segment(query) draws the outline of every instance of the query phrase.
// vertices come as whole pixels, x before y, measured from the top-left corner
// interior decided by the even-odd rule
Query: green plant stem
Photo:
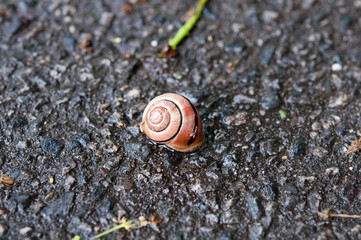
[[[196,10],[193,16],[188,19],[185,23],[178,31],[173,38],[169,40],[168,44],[172,47],[173,50],[175,50],[177,46],[188,33],[189,33],[196,23],[200,16],[204,7],[208,0],[199,0]]]
[[[96,234],[96,238],[99,238],[112,232],[118,230],[125,227],[123,226],[125,225],[121,224],[112,228],[97,235]]]
[[[284,111],[283,110],[279,110],[280,117],[283,119],[287,118],[286,117],[286,115]]]

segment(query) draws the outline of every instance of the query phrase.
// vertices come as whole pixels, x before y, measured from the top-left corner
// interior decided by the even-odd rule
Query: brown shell
[[[166,93],[154,98],[146,107],[144,111],[141,126],[146,135],[152,140],[158,143],[164,144],[169,147],[177,151],[186,152],[194,151],[197,148],[201,146],[204,140],[204,136],[202,130],[202,123],[198,111],[192,103],[186,98],[180,95],[172,93]]]

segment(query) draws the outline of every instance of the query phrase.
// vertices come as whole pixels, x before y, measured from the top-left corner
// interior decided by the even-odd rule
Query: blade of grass
[[[287,118],[286,117],[286,115],[284,111],[283,110],[279,110],[280,117],[283,119]]]
[[[108,234],[114,231],[118,230],[122,228],[124,228],[123,222],[122,224],[121,224],[110,229],[99,234],[94,237],[99,238]]]
[[[169,40],[168,45],[171,46],[172,49],[175,50],[177,46],[188,33],[189,33],[196,23],[200,16],[204,7],[208,0],[199,0],[196,10],[193,16],[188,19],[185,23],[178,31],[173,38]]]
[[[121,224],[110,229],[99,234],[94,237],[99,238],[108,234],[112,232],[123,228],[129,231],[129,230],[136,229],[142,227],[138,224],[133,223],[136,221],[135,219],[127,221],[124,217]]]

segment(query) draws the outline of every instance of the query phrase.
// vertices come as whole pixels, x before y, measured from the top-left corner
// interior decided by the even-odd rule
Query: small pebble
[[[61,152],[64,147],[63,143],[62,143],[55,139],[51,138],[45,138],[42,147],[45,152],[52,155],[57,155]]]
[[[71,37],[67,36],[66,35],[63,39],[62,43],[66,51],[69,51],[67,52],[72,53],[74,50],[75,43],[75,39]]]
[[[264,65],[268,65],[271,61],[273,57],[276,47],[275,45],[271,44],[269,45],[268,45],[262,50],[261,57],[261,64]]]
[[[4,236],[5,231],[6,233],[6,228],[1,224],[0,225],[0,237]]]
[[[22,23],[19,19],[15,18],[12,22],[4,27],[3,31],[4,37],[6,41],[10,40],[11,37],[21,28],[22,24]]]
[[[264,21],[266,22],[270,22],[278,18],[279,14],[278,12],[270,10],[266,10],[264,11],[262,16]]]
[[[155,48],[156,47],[158,46],[158,41],[154,40],[151,41],[151,46]]]
[[[256,99],[248,97],[248,96],[242,94],[238,94],[233,97],[233,104],[238,104],[242,103],[240,104],[251,103],[256,103],[257,101]]]
[[[280,99],[277,93],[275,92],[271,92],[266,94],[262,97],[262,102],[261,104],[263,108],[267,110],[271,109],[278,108],[281,102],[280,103]]]
[[[331,67],[332,71],[337,72],[341,71],[342,69],[342,65],[339,63],[334,63],[334,65],[333,63]]]
[[[66,178],[66,179],[64,183],[64,189],[67,191],[69,191],[74,184],[75,184],[76,180],[75,178],[70,175]]]
[[[357,8],[361,8],[361,0],[355,0],[354,2],[354,6]]]
[[[62,176],[66,175],[68,173],[73,169],[76,167],[76,163],[73,161],[68,162],[63,168],[62,171]]]
[[[239,53],[245,50],[247,46],[246,43],[246,41],[242,38],[238,38],[238,37],[234,39],[233,39],[231,43],[230,44],[226,46],[226,50],[229,51],[233,51],[237,53]]]
[[[339,168],[337,167],[330,167],[332,168],[327,168],[325,172],[326,174],[330,174],[335,175],[339,173]]]
[[[248,209],[250,213],[252,218],[255,220],[259,219],[262,213],[258,199],[255,195],[251,194],[248,194],[246,198],[246,199],[248,203]]]
[[[4,163],[5,163],[6,157],[4,153],[0,151],[0,166],[1,168]]]
[[[255,133],[253,132],[249,132],[244,136],[244,140],[247,142],[249,142],[254,139],[255,135]]]
[[[301,138],[302,139],[298,139],[294,145],[293,153],[293,157],[300,157],[305,155],[306,153],[306,148],[307,144],[306,140],[305,140]]]
[[[20,128],[28,124],[28,122],[25,118],[21,117],[16,117],[13,122],[12,125],[13,128],[15,129]]]
[[[325,149],[321,147],[316,147],[316,148],[312,150],[312,154],[317,157],[320,158],[324,158],[328,153],[329,152]]]
[[[104,26],[108,26],[110,25],[112,20],[114,16],[114,14],[110,12],[103,12],[101,15],[99,22],[100,24]]]
[[[216,215],[212,214],[207,214],[206,217],[207,221],[208,221],[212,224],[216,224],[219,220],[219,219]]]
[[[247,113],[243,112],[240,112],[234,115],[231,115],[224,118],[223,121],[226,125],[233,125],[238,126],[242,124],[246,123],[246,121]]]
[[[21,229],[20,228],[19,232],[21,235],[25,235],[32,231],[32,228],[30,227],[25,227]]]
[[[246,27],[242,24],[238,23],[232,23],[231,28],[233,32],[238,33],[244,28]]]
[[[299,202],[298,191],[296,187],[292,185],[287,186],[287,187],[284,192],[284,203],[286,207],[293,207]]]
[[[129,100],[136,98],[139,98],[141,94],[141,93],[140,89],[136,88],[133,88],[135,89],[131,89],[126,95],[126,98]]]
[[[328,107],[333,108],[341,106],[345,106],[349,98],[349,96],[347,94],[343,93],[341,94],[340,94],[331,98],[329,102]]]
[[[81,132],[77,133],[73,140],[77,141],[78,142],[84,147],[85,147],[89,144],[90,140],[90,136],[84,131],[79,131]]]
[[[339,24],[339,28],[340,32],[342,32],[343,33],[347,31],[355,21],[352,16],[348,16],[341,18]]]
[[[26,149],[28,145],[27,146],[27,141],[19,141],[17,145],[15,146],[19,149]]]
[[[264,228],[261,223],[255,223],[249,226],[249,238],[252,240],[264,239],[263,238],[264,232]]]

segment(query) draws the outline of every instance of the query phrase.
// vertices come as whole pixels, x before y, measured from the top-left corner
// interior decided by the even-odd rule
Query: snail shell
[[[201,146],[204,140],[204,136],[202,130],[202,123],[197,109],[188,99],[180,95],[172,93],[166,93],[154,98],[146,107],[143,114],[143,118],[141,124],[141,128],[150,139],[158,143],[163,144],[177,151],[184,152],[190,152]]]

